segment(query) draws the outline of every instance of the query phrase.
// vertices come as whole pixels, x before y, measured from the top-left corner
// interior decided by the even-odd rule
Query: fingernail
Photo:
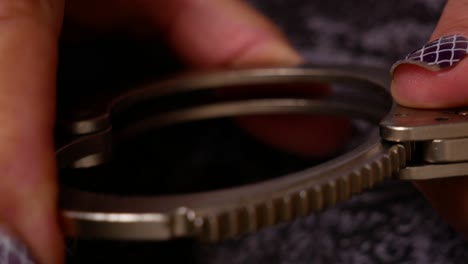
[[[0,226],[0,264],[32,264],[37,263],[33,259],[26,245],[24,244],[14,237],[10,231]]]
[[[398,61],[392,66],[391,71],[392,76],[397,67],[403,64],[413,64],[432,71],[440,71],[454,66],[464,58],[468,52],[468,39],[460,35],[448,35],[450,36],[445,36],[428,43],[421,48],[412,52],[405,57],[405,59]]]

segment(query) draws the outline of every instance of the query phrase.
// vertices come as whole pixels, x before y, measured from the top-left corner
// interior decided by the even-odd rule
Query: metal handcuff
[[[99,104],[92,104],[93,97],[83,105],[87,113],[66,119],[58,133],[57,148],[56,152],[59,169],[84,168],[99,165],[112,157],[112,146],[117,142],[140,135],[143,131],[194,121],[237,116],[271,114],[318,114],[343,116],[368,120],[376,124],[364,142],[346,153],[319,165],[281,177],[247,185],[211,191],[182,194],[151,196],[128,196],[86,191],[68,186],[60,186],[60,209],[65,231],[68,236],[88,239],[133,240],[165,240],[184,237],[193,237],[208,241],[217,241],[251,232],[315,212],[344,200],[373,186],[384,179],[393,177],[405,180],[419,180],[466,175],[468,171],[468,112],[460,110],[423,110],[406,108],[393,103],[389,90],[390,77],[388,71],[370,67],[342,66],[307,66],[309,67],[230,70],[187,74],[156,82],[99,99]],[[230,99],[217,97],[217,90],[226,87],[252,85],[273,85],[312,84],[317,83],[344,84],[344,88],[334,89],[329,95],[319,98],[275,97]],[[114,124],[115,116],[125,115],[126,125]],[[132,111],[143,105],[155,106],[153,110]]]

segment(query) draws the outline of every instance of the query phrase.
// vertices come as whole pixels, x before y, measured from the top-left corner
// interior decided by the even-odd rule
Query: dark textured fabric
[[[427,202],[408,182],[389,182],[376,189],[355,197],[352,201],[282,226],[271,228],[238,240],[232,240],[204,249],[201,259],[206,263],[407,263],[468,263],[468,244],[439,218]],[[396,0],[392,1],[350,0],[305,1],[275,0],[264,1],[256,0],[251,3],[279,24],[289,37],[295,47],[299,49],[310,63],[353,63],[388,67],[397,60],[402,58],[409,52],[426,43],[438,19],[443,8],[444,1],[434,0]]]
[[[366,0],[350,0],[346,1],[334,0],[323,1],[303,0],[290,1],[286,0],[272,0],[268,1],[252,0],[251,3],[274,20],[284,31],[292,42],[294,46],[302,52],[308,61],[319,63],[358,63],[370,65],[388,66],[405,55],[426,43],[440,15],[445,1],[437,0],[398,0],[388,1]]]

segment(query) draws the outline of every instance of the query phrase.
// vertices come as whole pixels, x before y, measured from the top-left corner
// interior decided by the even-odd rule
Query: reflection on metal
[[[113,143],[136,137],[148,130],[187,122],[225,117],[266,114],[323,114],[365,119],[376,124],[375,128],[361,145],[345,154],[317,166],[282,177],[244,186],[205,192],[155,196],[125,196],[88,192],[77,189],[61,187],[60,204],[66,233],[71,236],[90,238],[134,240],[162,240],[191,236],[210,241],[216,241],[254,231],[323,209],[364,190],[389,177],[400,177],[404,179],[420,179],[455,176],[461,175],[468,167],[462,150],[456,148],[457,142],[468,134],[466,115],[449,112],[410,109],[392,105],[392,100],[388,90],[389,78],[387,71],[373,68],[350,66],[311,67],[234,70],[188,74],[136,88],[120,94],[105,102],[87,102],[84,106],[90,109],[103,109],[88,113],[82,118],[71,118],[64,133],[71,139],[57,147],[57,160],[60,168],[78,168],[94,166],[111,159]],[[276,98],[263,97],[230,99],[219,95],[218,91],[223,88],[249,85],[270,85],[313,84],[318,82],[344,84],[344,88],[335,90],[329,95],[318,99],[300,98],[296,96]],[[380,134],[377,124],[381,119]]]

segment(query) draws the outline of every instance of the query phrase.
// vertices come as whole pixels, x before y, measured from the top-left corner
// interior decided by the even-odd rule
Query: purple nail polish
[[[5,229],[0,227],[0,264],[32,264],[37,263],[33,259],[28,250],[26,246],[12,236],[10,232]]]
[[[415,64],[430,70],[436,71],[448,68],[454,66],[466,56],[468,52],[468,39],[460,35],[451,35],[449,36],[445,36],[428,43],[421,48],[408,54],[404,59],[396,62],[392,67],[391,72],[393,73],[397,66],[404,64]]]

